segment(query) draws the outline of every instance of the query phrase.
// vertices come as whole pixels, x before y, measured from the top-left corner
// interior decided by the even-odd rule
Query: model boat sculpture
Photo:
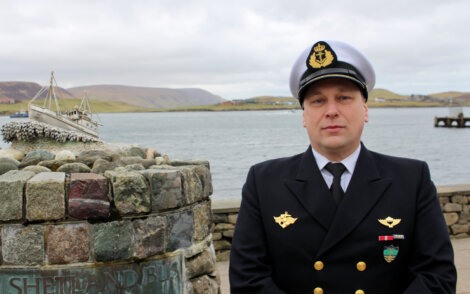
[[[51,72],[50,86],[44,86],[34,97],[28,104],[30,119],[40,122],[48,124],[52,126],[72,131],[84,133],[95,138],[99,137],[97,129],[99,125],[103,125],[93,119],[93,116],[86,92],[82,100],[80,106],[75,106],[74,109],[62,113],[60,107],[58,99],[56,95],[55,87],[58,87],[54,77],[54,72]],[[32,103],[39,98],[47,91],[47,94],[42,107]]]

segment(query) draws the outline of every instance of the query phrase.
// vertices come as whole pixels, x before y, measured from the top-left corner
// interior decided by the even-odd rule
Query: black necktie
[[[338,205],[340,201],[341,201],[344,193],[341,186],[341,176],[346,169],[344,165],[341,163],[333,163],[329,162],[325,167],[334,177],[333,182],[330,189],[332,193],[333,198]]]

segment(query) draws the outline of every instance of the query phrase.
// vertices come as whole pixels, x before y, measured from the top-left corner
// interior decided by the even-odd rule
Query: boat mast
[[[44,104],[44,108],[46,108],[46,103],[48,103],[48,109],[51,110],[52,104],[52,99],[53,97],[56,107],[56,113],[59,114],[61,113],[58,101],[55,93],[54,84],[54,82],[57,87],[57,83],[55,80],[54,75],[54,71],[52,71],[51,74],[50,84],[48,94],[47,92],[47,97],[45,100]]]

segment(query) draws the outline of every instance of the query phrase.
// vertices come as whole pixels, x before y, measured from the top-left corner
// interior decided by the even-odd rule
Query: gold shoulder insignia
[[[335,55],[329,50],[327,50],[327,46],[325,43],[319,42],[313,47],[313,49],[309,58],[309,64],[312,68],[317,69],[324,67],[326,67],[331,64],[332,64],[335,58]]]
[[[298,218],[293,218],[287,211],[283,214],[282,214],[278,217],[274,217],[275,222],[280,225],[283,229],[289,226],[294,223],[295,223]]]
[[[386,226],[390,228],[392,228],[397,225],[401,222],[401,219],[395,219],[389,216],[387,218],[383,219],[378,219],[378,220],[381,224]]]

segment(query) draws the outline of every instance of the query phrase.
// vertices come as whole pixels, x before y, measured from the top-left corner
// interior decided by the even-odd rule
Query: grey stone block
[[[44,227],[39,225],[34,225],[25,227],[17,224],[5,224],[2,229],[2,252],[4,264],[9,265],[43,265],[45,257],[44,238]]]
[[[92,225],[92,245],[96,261],[109,261],[126,259],[130,258],[130,254],[132,249],[132,233],[133,231],[131,221],[115,221],[113,222],[96,224]]]
[[[205,275],[191,280],[193,287],[194,294],[215,294],[219,293],[219,286],[217,282],[214,278],[209,277],[208,275]]]
[[[57,172],[44,172],[36,175],[26,183],[26,218],[29,220],[57,220],[63,218],[65,215],[65,173]]]
[[[184,211],[176,212],[167,216],[167,231],[168,229],[167,237],[168,235],[167,250],[165,251],[174,251],[178,249],[188,247],[192,244],[194,232],[194,221],[193,214],[192,210],[186,210]]]
[[[136,172],[130,171],[120,168],[112,171],[106,171],[104,175],[111,181],[111,183],[115,205],[120,215],[131,215],[148,213],[151,209],[150,190],[144,176]]]
[[[161,216],[152,216],[145,219],[135,220],[133,221],[134,237],[134,253],[137,258],[145,258],[164,253],[165,249],[166,233],[166,218]]]
[[[195,240],[202,240],[209,235],[211,229],[212,223],[212,212],[210,208],[210,201],[205,202],[194,206],[193,210],[195,227]]]
[[[189,279],[206,274],[208,274],[214,271],[216,262],[214,254],[209,250],[211,249],[207,249],[200,254],[187,260],[186,263],[187,276]]]
[[[27,181],[35,175],[35,173],[30,171],[20,171],[12,170],[0,176],[0,201],[3,205],[0,205],[0,220],[4,221],[17,220],[22,219],[23,215],[23,200],[24,188]]]
[[[147,179],[150,184],[152,203],[152,211],[160,211],[183,206],[186,204],[186,200],[183,194],[182,187],[182,177],[180,172],[176,170],[149,169],[149,170],[140,171]]]

